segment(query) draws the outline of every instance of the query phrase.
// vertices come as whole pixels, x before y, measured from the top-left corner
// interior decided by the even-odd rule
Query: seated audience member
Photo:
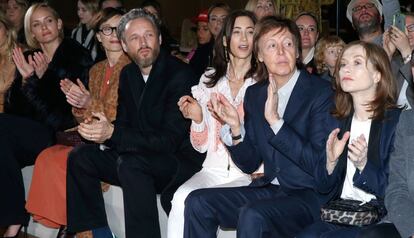
[[[319,33],[319,29],[318,22],[316,17],[310,13],[306,12],[299,14],[296,18],[295,22],[299,29],[301,36],[302,58],[302,62],[308,72],[312,74],[317,73],[316,66],[314,60],[314,56],[315,46],[318,39]]]
[[[7,0],[6,16],[8,20],[14,28],[14,29],[17,33],[17,43],[21,44],[22,46],[26,47],[27,43],[25,38],[24,25],[24,17],[26,12],[29,7],[29,2],[26,0]]]
[[[383,201],[388,180],[388,170],[390,158],[390,154],[394,149],[394,134],[401,110],[396,105],[396,87],[386,53],[378,45],[361,41],[357,41],[346,45],[339,57],[336,71],[335,84],[335,106],[333,114],[338,120],[338,127],[331,132],[326,143],[326,153],[315,171],[316,189],[323,194],[329,193],[333,195],[329,202],[339,200],[355,200],[364,203],[370,203],[377,207],[378,211],[385,210]],[[356,237],[365,228],[355,225],[329,223],[323,220],[310,226],[300,233],[297,238],[319,237],[346,238]]]
[[[118,9],[124,11],[125,11],[124,5],[122,0],[100,0],[99,3],[99,9],[113,8]]]
[[[214,69],[207,72],[203,75],[198,86],[192,88],[193,97],[189,96],[184,96],[179,100],[178,105],[184,117],[192,120],[190,137],[193,147],[201,153],[208,152],[201,171],[197,173],[180,187],[174,195],[172,202],[172,209],[169,215],[168,226],[168,238],[182,238],[184,227],[184,202],[188,194],[192,191],[200,188],[213,187],[223,187],[246,186],[251,182],[250,175],[243,173],[233,162],[225,146],[220,139],[221,122],[216,119],[208,109],[208,103],[211,97],[215,97],[219,94],[227,99],[237,110],[240,119],[243,120],[243,100],[246,89],[256,81],[252,78],[255,70],[255,59],[252,55],[253,45],[253,34],[256,21],[255,17],[250,11],[238,10],[229,14],[218,37],[224,41],[217,41],[215,48]]]
[[[334,81],[334,73],[335,67],[338,57],[342,50],[345,45],[344,41],[338,36],[330,35],[332,36],[325,36],[320,39],[316,45],[315,49],[315,53],[314,57],[317,70],[317,73],[324,79],[330,81]]]
[[[107,8],[99,13],[95,30],[97,39],[101,43],[106,55],[107,59],[96,64],[91,69],[89,75],[89,90],[86,89],[81,82],[75,83],[67,79],[61,80],[61,88],[63,92],[67,97],[67,101],[72,107],[72,111],[78,122],[82,122],[93,116],[105,115],[111,123],[115,118],[117,105],[119,76],[123,67],[130,62],[129,58],[123,52],[122,47],[116,35],[116,28],[124,11],[111,8]],[[36,160],[31,184],[26,205],[27,211],[33,215],[34,220],[48,227],[55,228],[65,227],[67,223],[66,208],[66,173],[67,155],[75,145],[82,143],[81,135],[69,132],[68,136],[72,136],[72,143],[58,144],[43,150]],[[65,229],[61,229],[62,236]],[[78,233],[77,238],[81,237]]]
[[[78,42],[89,51],[94,62],[99,62],[105,58],[104,53],[99,47],[99,43],[97,41],[96,43],[94,27],[95,19],[96,15],[99,10],[98,0],[78,0],[77,5],[77,13],[80,21],[79,26],[72,30],[71,37]]]
[[[298,70],[297,66],[300,62],[300,33],[295,23],[290,20],[271,16],[262,19],[256,26],[253,40],[255,55],[259,62],[256,74],[258,82],[247,89],[244,101],[244,126],[241,122],[236,109],[222,94],[211,98],[213,115],[223,122],[222,136],[233,161],[244,173],[250,174],[257,170],[262,163],[264,164],[264,175],[254,180],[249,186],[228,188],[210,188],[193,191],[188,197],[185,204],[185,216],[184,237],[191,238],[215,237],[218,226],[225,228],[237,228],[237,235],[242,238],[261,237],[293,237],[302,230],[304,226],[309,225],[320,219],[319,207],[328,199],[314,191],[314,179],[312,174],[320,156],[324,151],[325,139],[335,124],[329,113],[332,107],[332,91],[327,81],[311,75],[305,70]],[[228,134],[231,134],[230,141],[226,140]]]
[[[278,14],[278,9],[277,11],[276,6],[273,0],[250,0],[246,3],[245,10],[247,10],[253,12],[258,20],[259,20],[266,16],[269,16]]]
[[[18,73],[8,93],[5,109],[6,114],[0,114],[0,145],[2,153],[0,157],[0,179],[6,192],[0,197],[0,209],[2,213],[0,220],[0,227],[9,226],[3,237],[12,237],[17,234],[22,225],[28,225],[29,217],[25,209],[25,197],[21,169],[26,166],[33,165],[38,154],[47,147],[53,145],[56,131],[62,131],[76,126],[76,120],[72,115],[70,105],[66,103],[66,97],[60,90],[59,83],[61,79],[66,78],[74,81],[78,78],[85,84],[88,80],[88,72],[92,61],[87,51],[76,42],[70,39],[63,39],[63,24],[56,11],[44,3],[32,5],[28,10],[25,17],[25,25],[26,39],[29,47],[37,50],[28,52],[28,61],[20,48],[14,48],[13,57]]]
[[[5,95],[7,91],[13,82],[15,75],[16,68],[14,63],[12,59],[12,54],[13,50],[16,46],[16,33],[11,24],[1,12],[0,15],[0,113],[3,113],[4,109]]]
[[[122,17],[117,29],[117,34],[123,48],[134,62],[124,67],[120,74],[118,106],[116,120],[112,124],[104,115],[99,114],[97,119],[79,124],[78,131],[83,137],[100,144],[80,145],[70,152],[68,160],[67,183],[67,222],[69,231],[78,232],[94,229],[100,232],[102,237],[111,236],[107,223],[100,181],[120,186],[123,190],[126,238],[145,237],[160,238],[156,198],[156,194],[161,194],[161,203],[168,215],[171,205],[172,195],[180,185],[198,171],[203,160],[201,155],[192,148],[188,135],[190,122],[183,118],[176,104],[180,97],[188,94],[191,86],[198,82],[189,66],[174,57],[160,47],[161,37],[158,22],[154,16],[142,9],[133,9]]]
[[[208,43],[202,46],[198,47],[189,63],[191,67],[195,72],[199,79],[205,71],[212,67],[214,43],[218,35],[222,28],[224,21],[226,17],[230,11],[230,7],[225,3],[221,3],[216,3],[211,6],[208,10],[208,27],[213,37],[213,39]]]
[[[398,0],[382,0],[383,5],[377,0],[352,0],[348,5],[346,14],[348,19],[352,24],[354,28],[357,32],[360,40],[374,43],[384,48],[389,56],[394,77],[397,82],[398,104],[407,106],[408,109],[413,102],[414,104],[414,96],[412,82],[413,75],[410,69],[411,64],[409,58],[408,58],[411,53],[406,43],[407,39],[404,35],[404,33],[393,27],[391,27],[394,14],[400,12],[400,5]],[[400,54],[394,55],[395,49],[399,50]],[[383,30],[382,23],[384,23],[385,34],[383,34]]]
[[[160,23],[161,34],[162,38],[161,47],[171,53],[173,50],[177,50],[178,48],[178,41],[172,37],[172,36],[163,18],[161,7],[161,5],[158,1],[154,0],[146,0],[141,3],[140,7],[152,14],[157,18]]]

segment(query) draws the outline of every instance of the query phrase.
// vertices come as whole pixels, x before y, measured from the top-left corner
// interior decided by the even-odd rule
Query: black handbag
[[[78,145],[85,144],[85,142],[78,132],[76,131],[67,131],[61,132],[63,131],[59,131],[57,132],[56,133],[56,144],[58,144],[68,146],[73,146],[73,147]]]
[[[376,200],[371,201],[367,203],[364,203],[360,201],[354,200],[341,199],[332,201],[325,205],[321,209],[321,219],[326,222],[344,225],[357,226],[364,226],[373,224],[380,221],[386,214],[385,206],[380,202]]]

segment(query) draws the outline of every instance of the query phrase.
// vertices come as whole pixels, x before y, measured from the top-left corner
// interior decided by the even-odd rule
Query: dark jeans
[[[2,184],[1,188],[3,192],[0,198],[0,226],[7,226],[15,224],[21,224],[26,225],[29,220],[29,216],[25,209],[25,195],[24,186],[21,169],[27,166],[33,165],[39,153],[53,143],[54,139],[54,133],[50,128],[38,122],[28,119],[6,114],[0,113],[0,180]]]
[[[107,222],[103,198],[100,181],[121,186],[123,191],[125,218],[126,237],[131,238],[148,237],[155,238],[160,237],[160,232],[156,199],[156,194],[160,193],[172,180],[177,168],[175,157],[166,155],[148,155],[144,156],[136,153],[131,153],[119,155],[113,150],[107,150],[103,151],[99,149],[99,145],[83,145],[75,148],[70,154],[68,161],[67,186],[67,201],[68,231],[77,232],[108,226]]]

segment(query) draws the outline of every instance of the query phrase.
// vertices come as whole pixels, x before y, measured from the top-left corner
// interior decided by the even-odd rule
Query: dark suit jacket
[[[412,62],[409,62],[405,64],[404,63],[400,55],[396,56],[394,56],[391,61],[391,65],[392,71],[397,83],[398,94],[397,97],[401,93],[402,87],[405,80],[408,84],[408,85],[407,89],[405,93],[409,104],[410,104],[413,109],[414,105],[414,88],[413,77],[411,67]]]
[[[251,186],[260,186],[269,184],[276,176],[282,190],[287,193],[292,193],[296,190],[314,190],[315,184],[313,174],[316,165],[321,154],[325,152],[325,142],[334,122],[329,114],[333,104],[333,96],[330,83],[318,77],[309,75],[306,71],[302,70],[288,102],[283,118],[285,122],[279,132],[275,135],[264,116],[264,107],[267,95],[268,80],[255,84],[247,89],[244,102],[245,114],[245,125],[246,133],[244,141],[235,146],[229,147],[233,160],[244,173],[251,173],[257,169],[262,162],[264,163],[264,177],[253,182]],[[311,203],[315,205],[320,205],[321,199],[314,196]]]
[[[384,120],[373,120],[371,125],[369,142],[368,147],[368,161],[364,169],[360,174],[357,170],[353,178],[354,186],[374,195],[382,201],[385,193],[385,189],[388,183],[389,165],[389,160],[391,152],[394,150],[394,136],[401,110],[399,109],[392,109],[386,111]],[[323,154],[323,158],[316,170],[315,176],[317,184],[318,191],[324,194],[329,193],[332,197],[332,199],[338,199],[341,194],[345,178],[347,166],[347,150],[346,148],[340,157],[337,165],[331,175],[328,175],[326,168],[326,154]],[[349,117],[338,122],[338,128],[341,128],[340,138],[344,132],[350,130],[353,115],[350,115]]]
[[[174,180],[170,185],[171,190],[168,199],[164,201],[163,206],[169,212],[170,198],[177,187],[201,168],[203,157],[192,148],[189,138],[189,131],[190,121],[184,119],[177,105],[179,98],[190,93],[190,87],[198,82],[189,66],[185,64],[161,50],[157,60],[153,65],[147,82],[144,81],[139,67],[134,63],[127,65],[121,72],[119,85],[118,106],[113,135],[106,143],[120,154],[127,153],[138,153],[145,156],[164,156],[168,158],[177,158],[178,162],[178,171]]]

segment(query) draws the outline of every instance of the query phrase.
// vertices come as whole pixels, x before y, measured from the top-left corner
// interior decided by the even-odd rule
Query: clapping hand
[[[33,64],[33,59],[31,55],[28,58],[29,62],[26,60],[20,47],[17,47],[13,49],[13,52],[12,57],[17,69],[22,76],[23,80],[25,80],[31,76],[32,76],[35,70]]]
[[[35,52],[33,55],[33,60],[31,60],[31,63],[34,68],[36,74],[39,79],[42,78],[48,67],[49,61],[49,60],[44,53],[40,52]],[[29,60],[30,62],[30,57]]]
[[[68,79],[64,79],[60,81],[60,86],[62,91],[66,96],[67,102],[72,106],[78,108],[88,108],[90,104],[90,99],[91,99],[89,91],[86,88],[83,84],[78,78],[77,80],[77,84]]]
[[[359,171],[363,170],[367,162],[367,157],[368,145],[365,138],[363,134],[360,135],[360,136],[353,140],[348,144],[348,158],[355,166]]]
[[[350,135],[349,131],[345,132],[341,139],[338,138],[338,133],[339,135],[340,130],[339,128],[335,128],[329,135],[328,139],[326,143],[326,153],[327,157],[326,166],[328,173],[328,174],[332,174],[333,171],[338,161],[339,157],[342,153],[347,142],[350,136]]]
[[[190,96],[184,96],[179,99],[178,103],[179,109],[185,118],[193,120],[194,122],[198,124],[202,122],[203,118],[202,110],[201,107],[195,99]]]
[[[267,99],[265,103],[264,115],[269,125],[273,125],[275,123],[280,119],[277,111],[278,109],[278,88],[277,83],[273,76],[269,73],[269,83],[267,91]]]
[[[78,131],[81,136],[86,139],[97,143],[103,143],[103,142],[111,137],[114,130],[114,129],[113,125],[109,122],[105,115],[101,112],[98,113],[92,112],[92,116],[96,118],[89,118],[85,119],[85,121],[78,126]]]
[[[240,121],[239,116],[237,112],[237,109],[227,100],[225,96],[220,93],[211,93],[210,100],[207,106],[209,110],[216,119],[221,122],[229,125],[232,131],[232,133],[239,134],[240,134]]]

